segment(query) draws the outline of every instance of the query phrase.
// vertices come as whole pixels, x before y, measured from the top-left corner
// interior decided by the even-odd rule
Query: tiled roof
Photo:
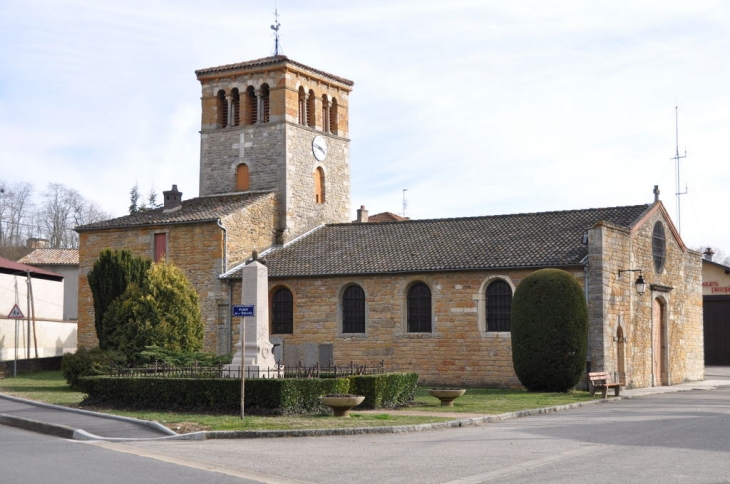
[[[400,216],[396,214],[389,212],[385,212],[381,213],[375,214],[368,217],[368,223],[376,223],[389,222],[404,221],[409,220],[409,218]]]
[[[79,251],[76,249],[48,249],[42,248],[40,249],[35,249],[17,262],[30,265],[79,265]]]
[[[182,201],[182,206],[178,209],[166,211],[161,208],[137,213],[130,215],[80,226],[74,230],[81,231],[133,227],[154,225],[175,224],[213,221],[249,206],[264,198],[271,193],[267,192],[250,192],[213,196],[200,197]]]
[[[353,86],[354,82],[344,78],[330,74],[324,71],[310,67],[306,65],[290,59],[286,56],[282,55],[277,55],[254,60],[208,68],[197,70],[195,72],[198,77],[214,74],[219,74],[241,70],[262,67],[271,67],[279,64],[283,65],[287,63],[306,70],[321,76],[343,84],[349,86]]]
[[[705,264],[711,265],[717,267],[726,271],[730,271],[730,266],[728,266],[718,262],[708,260],[704,258],[702,258],[702,263]]]
[[[63,276],[55,273],[34,267],[9,260],[4,258],[0,258],[0,273],[19,275],[23,275],[29,273],[34,277],[45,279],[61,281],[63,280]]]
[[[587,246],[582,243],[582,235],[597,223],[603,221],[629,228],[651,205],[621,207],[480,217],[406,221],[396,222],[325,225],[288,245],[265,254],[270,277],[286,277],[466,270],[530,267],[560,267],[580,264],[587,253]],[[240,267],[229,272],[223,277],[240,278]]]

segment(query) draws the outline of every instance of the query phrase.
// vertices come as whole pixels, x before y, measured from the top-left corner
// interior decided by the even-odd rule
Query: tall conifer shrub
[[[88,283],[92,293],[94,306],[95,328],[101,349],[116,349],[109,337],[114,328],[105,328],[103,324],[103,318],[110,305],[125,292],[130,283],[140,285],[146,277],[147,272],[151,265],[151,259],[136,257],[128,250],[124,249],[120,250],[103,249],[87,276]]]
[[[512,302],[511,325],[512,351],[514,369],[521,383],[530,391],[542,391],[565,392],[575,387],[584,369],[587,348],[588,322],[587,306],[583,290],[576,279],[567,272],[556,269],[541,269],[527,276],[516,289]]]

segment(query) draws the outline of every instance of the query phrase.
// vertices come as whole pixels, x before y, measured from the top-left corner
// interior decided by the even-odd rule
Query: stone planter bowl
[[[321,396],[320,400],[323,404],[332,408],[335,417],[350,417],[349,413],[352,408],[364,402],[365,396],[355,395],[353,396]]]
[[[454,405],[453,401],[457,398],[463,395],[466,391],[466,389],[439,389],[435,388],[428,390],[430,395],[437,398],[441,401],[441,406],[453,407]]]

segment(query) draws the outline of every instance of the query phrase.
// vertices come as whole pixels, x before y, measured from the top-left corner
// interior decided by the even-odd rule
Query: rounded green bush
[[[556,269],[541,269],[527,276],[516,289],[513,299],[511,318],[511,330],[513,365],[520,382],[530,391],[546,391],[565,392],[575,387],[583,372],[587,350],[588,318],[587,306],[583,290],[575,278],[567,272]]]
[[[197,294],[180,268],[163,261],[153,265],[140,285],[130,284],[124,293],[111,304],[104,315],[102,325],[107,328],[108,338],[116,349],[131,358],[145,350],[146,347],[153,346],[178,352],[197,352],[202,350],[204,334],[204,323],[202,319]]]

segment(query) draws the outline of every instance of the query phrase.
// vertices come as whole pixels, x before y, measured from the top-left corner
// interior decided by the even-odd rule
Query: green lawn
[[[262,430],[307,429],[408,425],[446,421],[459,417],[458,413],[481,414],[496,414],[592,400],[588,392],[578,391],[567,393],[534,393],[516,389],[499,389],[469,388],[465,395],[455,400],[454,407],[441,407],[439,400],[428,395],[428,387],[418,387],[413,406],[381,413],[359,413],[353,409],[351,418],[334,418],[326,415],[288,416],[267,417],[259,416],[247,416],[242,420],[239,415],[203,414],[195,413],[127,411],[112,409],[93,409],[99,411],[148,420],[155,420],[179,432],[207,429],[214,430]],[[79,406],[83,398],[81,393],[71,391],[58,371],[27,374],[0,379],[0,393],[6,394],[43,402],[68,406]],[[415,410],[421,412],[444,412],[453,413],[454,417],[413,415],[408,413]]]
[[[454,401],[454,407],[441,407],[439,400],[429,395],[428,389],[433,387],[423,386],[417,388],[414,408],[419,410],[430,411],[464,413],[493,414],[499,414],[518,411],[573,403],[591,400],[590,392],[584,391],[572,391],[568,393],[549,393],[529,392],[523,389],[468,388],[465,394]]]

